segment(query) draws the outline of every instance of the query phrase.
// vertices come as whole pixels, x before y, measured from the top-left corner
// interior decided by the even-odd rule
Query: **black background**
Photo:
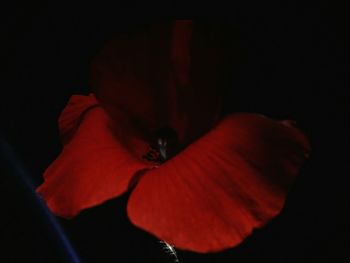
[[[227,37],[226,53],[228,58],[223,85],[228,86],[225,106],[227,111],[246,111],[262,113],[272,117],[294,119],[311,140],[313,152],[289,194],[285,208],[280,215],[264,228],[257,231],[239,246],[222,253],[203,255],[179,251],[179,257],[184,262],[350,262],[347,250],[349,245],[349,184],[347,184],[349,156],[349,130],[347,126],[349,96],[347,79],[349,72],[347,35],[349,22],[345,8],[324,2],[315,4],[290,2],[282,4],[237,4],[226,11],[219,21],[218,17],[206,17],[206,23],[211,24]],[[138,29],[153,19],[143,17],[133,9],[126,11],[122,8],[101,6],[41,5],[29,4],[4,8],[1,12],[1,60],[4,74],[1,80],[1,132],[6,141],[12,146],[23,165],[37,186],[42,180],[40,175],[61,150],[56,123],[58,116],[71,94],[88,93],[88,69],[90,60],[109,38],[118,33]],[[156,239],[131,225],[126,216],[125,209],[127,195],[84,212],[73,220],[60,220],[83,262],[173,262]],[[66,262],[43,223],[39,210],[34,207],[27,191],[15,174],[8,161],[2,159],[1,190],[1,213],[0,232],[2,240],[0,262]]]

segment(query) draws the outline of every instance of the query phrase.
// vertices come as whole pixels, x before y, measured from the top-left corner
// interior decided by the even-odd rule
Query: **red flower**
[[[192,30],[192,23],[188,21],[178,21],[173,24],[157,25],[148,32],[122,38],[111,42],[95,60],[93,67],[93,78],[94,94],[87,96],[73,95],[59,119],[59,126],[64,146],[62,152],[46,171],[44,175],[45,182],[38,188],[38,193],[43,196],[51,210],[57,215],[68,218],[75,216],[82,210],[102,203],[118,196],[134,186],[128,204],[128,216],[135,225],[182,249],[203,252],[219,251],[237,245],[255,229],[261,227],[282,210],[288,189],[310,150],[308,141],[298,129],[285,122],[275,121],[261,115],[248,113],[238,113],[229,115],[220,119],[220,98],[215,85],[218,62],[215,49],[203,40],[199,29]]]

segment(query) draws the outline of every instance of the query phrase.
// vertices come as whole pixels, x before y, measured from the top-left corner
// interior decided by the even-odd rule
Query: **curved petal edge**
[[[289,187],[293,182],[301,166],[310,152],[310,145],[305,136],[296,128],[287,126],[281,122],[275,121],[260,115],[243,113],[230,115],[219,123],[217,127],[196,141],[182,152],[162,165],[158,168],[148,172],[142,177],[130,197],[128,205],[128,215],[133,224],[167,242],[181,249],[202,253],[215,252],[234,247],[239,244],[256,229],[263,226],[282,211]]]
[[[102,108],[98,106],[96,99],[92,96],[73,96],[60,117],[59,124],[64,143],[63,150],[57,158],[47,169],[44,174],[44,183],[37,188],[37,193],[43,197],[51,211],[55,214],[66,218],[70,218],[76,215],[82,210],[102,203],[123,193],[128,190],[131,181],[137,173],[147,169],[147,165],[139,159],[137,153],[145,151],[147,145],[123,115],[112,121]]]

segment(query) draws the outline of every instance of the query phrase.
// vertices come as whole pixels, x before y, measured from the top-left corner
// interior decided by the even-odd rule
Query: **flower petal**
[[[183,145],[188,145],[202,135],[210,130],[218,122],[221,111],[222,96],[221,83],[222,75],[221,68],[223,56],[220,45],[221,41],[211,34],[207,24],[196,23],[192,26],[187,20],[175,22],[173,27],[172,50],[172,63],[175,73],[171,75],[172,79],[169,83],[168,88],[173,91],[169,105],[173,105],[169,115],[169,125],[177,131],[179,142]]]
[[[191,20],[177,20],[173,22],[165,22],[152,25],[148,31],[134,33],[127,36],[121,36],[109,42],[94,59],[91,68],[91,85],[101,104],[113,118],[114,112],[121,110],[126,113],[145,130],[151,133],[161,128],[168,126],[176,130],[181,144],[186,145],[207,131],[217,122],[221,107],[221,101],[220,92],[218,88],[220,79],[219,56],[219,48],[205,40],[205,31],[200,26],[194,27]]]
[[[61,139],[64,144],[68,143],[74,134],[79,124],[82,119],[84,113],[91,108],[98,106],[98,102],[93,94],[88,95],[90,96],[80,95],[73,95],[69,100],[67,105],[64,109],[59,118],[58,122]]]
[[[181,153],[158,168],[149,172],[141,178],[138,184],[132,193],[128,205],[128,214],[132,222],[139,227],[153,234],[159,238],[179,248],[199,252],[214,252],[230,248],[240,243],[251,233],[253,229],[261,227],[280,212],[283,207],[288,188],[293,181],[300,167],[307,157],[310,150],[309,143],[302,133],[297,129],[272,120],[260,115],[243,113],[232,115],[223,120],[217,127],[191,145]]]
[[[169,77],[170,66],[169,57],[171,27],[169,23],[152,25],[147,32],[137,32],[126,36],[121,35],[107,43],[94,59],[91,66],[91,85],[95,93],[101,104],[107,111],[113,117],[115,111],[123,110],[132,118],[140,123],[145,129],[152,130],[157,129],[165,125],[168,117],[167,104],[167,94],[168,90],[166,88]]]
[[[83,209],[93,206],[120,195],[128,189],[130,182],[137,172],[146,169],[147,165],[137,158],[143,152],[147,151],[147,145],[135,131],[128,121],[121,114],[112,122],[102,108],[97,105],[96,99],[92,96],[73,96],[61,115],[59,123],[64,142],[63,151],[44,173],[44,183],[36,190],[46,201],[50,209],[56,214],[67,218],[75,216]]]

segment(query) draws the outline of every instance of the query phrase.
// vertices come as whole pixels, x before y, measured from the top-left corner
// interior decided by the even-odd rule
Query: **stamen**
[[[162,157],[164,161],[167,159],[167,140],[165,139],[159,138],[158,141],[159,152],[161,157]]]
[[[176,132],[171,128],[165,127],[156,131],[153,138],[151,145],[150,143],[150,148],[147,153],[143,155],[143,159],[147,160],[147,161],[159,164],[163,163],[173,157],[177,153],[178,149],[178,140]]]
[[[146,154],[141,157],[144,159],[145,159],[150,162],[161,163],[162,161],[162,156],[161,158],[160,153],[158,149],[154,147],[150,147],[150,149]]]
[[[178,263],[180,262],[177,255],[176,251],[173,246],[164,241],[159,241],[162,245],[163,243],[163,249],[166,253],[172,255],[174,259],[174,263]]]

